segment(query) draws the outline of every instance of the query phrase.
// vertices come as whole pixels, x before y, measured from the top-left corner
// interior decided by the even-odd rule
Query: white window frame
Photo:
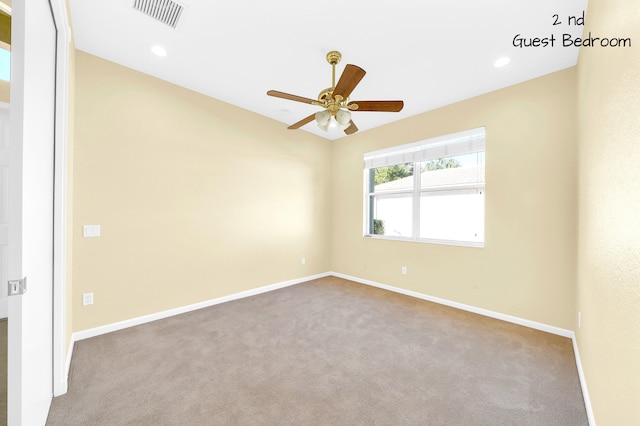
[[[486,162],[485,139],[485,127],[480,127],[469,130],[371,152],[364,153],[364,201],[363,236],[367,238],[406,241],[483,248],[485,244],[484,227],[482,241],[471,241],[442,239],[420,238],[420,197],[423,192],[436,192],[438,188],[430,188],[426,190],[421,187],[421,181],[420,164],[425,161],[474,153],[485,153],[485,164]],[[371,216],[371,198],[378,196],[411,194],[413,198],[412,221],[412,236],[399,236],[381,235],[369,233]],[[370,170],[375,168],[388,166],[413,162],[413,188],[393,190],[375,193],[370,191]],[[476,189],[486,196],[485,179],[479,183],[450,186],[442,189],[449,191],[453,190]]]

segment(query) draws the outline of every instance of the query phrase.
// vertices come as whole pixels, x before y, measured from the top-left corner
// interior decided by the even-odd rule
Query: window
[[[0,80],[10,81],[10,52],[3,48],[0,44]]]
[[[365,236],[371,237],[479,247],[484,247],[485,140],[484,127],[467,131],[373,152],[365,153]]]

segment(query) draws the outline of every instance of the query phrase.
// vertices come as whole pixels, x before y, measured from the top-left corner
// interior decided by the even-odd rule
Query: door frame
[[[71,29],[68,17],[67,5],[65,0],[49,0],[57,29],[56,88],[56,106],[54,165],[54,251],[53,268],[54,279],[53,288],[53,395],[58,396],[66,393],[68,388],[68,370],[70,363],[73,342],[67,343],[67,280],[69,276],[67,272],[67,257],[71,248],[68,244],[71,240],[67,224],[68,214],[68,154],[69,123],[70,113],[69,92],[70,88],[69,79],[71,36]]]

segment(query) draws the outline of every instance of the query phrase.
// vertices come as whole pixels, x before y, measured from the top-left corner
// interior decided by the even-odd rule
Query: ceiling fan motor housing
[[[318,96],[319,105],[327,109],[334,115],[341,108],[346,108],[346,104],[348,103],[348,99],[337,99],[333,98],[333,88],[327,88],[320,92]]]
[[[322,103],[330,99],[332,99],[333,88],[331,87],[329,88],[323,89],[318,96],[318,101]]]

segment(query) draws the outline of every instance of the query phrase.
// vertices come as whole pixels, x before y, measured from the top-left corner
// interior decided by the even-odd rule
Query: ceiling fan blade
[[[267,95],[271,96],[286,99],[309,104],[313,104],[317,102],[317,101],[312,99],[294,95],[288,94],[286,93],[273,90],[268,90]]]
[[[332,94],[334,98],[338,95],[342,96],[343,99],[347,99],[350,95],[353,90],[362,79],[366,73],[363,69],[355,65],[347,64],[339,80],[334,89]]]
[[[368,111],[391,112],[397,112],[401,111],[404,105],[403,101],[399,100],[394,100],[392,101],[354,101],[349,103],[349,105],[356,104],[358,105],[358,108],[352,111]]]
[[[309,123],[315,119],[315,113],[303,119],[296,123],[295,123],[288,127],[288,129],[297,129]]]
[[[352,120],[350,126],[345,129],[344,132],[348,135],[350,135],[358,131],[358,129],[354,122]]]

